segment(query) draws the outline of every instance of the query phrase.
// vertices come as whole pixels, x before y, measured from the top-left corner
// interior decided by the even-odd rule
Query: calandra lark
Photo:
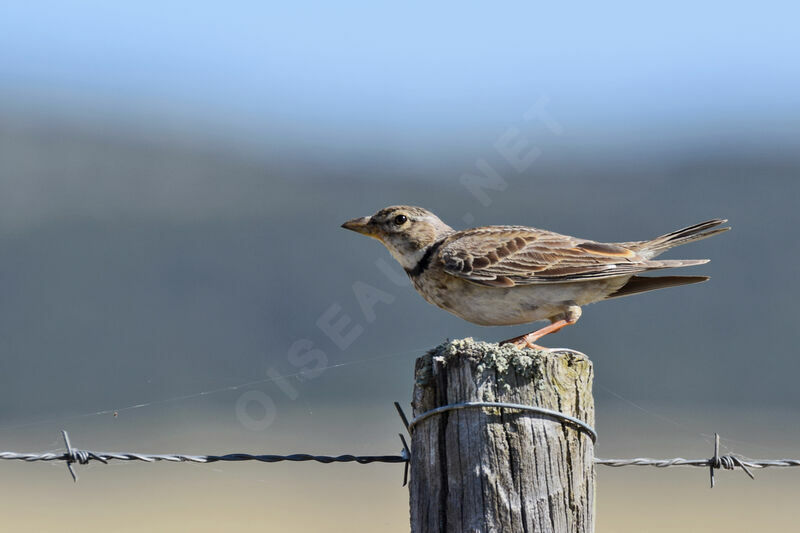
[[[618,243],[602,243],[524,226],[488,226],[459,231],[454,230],[425,208],[408,206],[390,206],[372,215],[347,221],[342,227],[380,240],[409,275],[416,289],[427,301],[468,321],[482,325],[516,325],[548,319],[551,324],[529,334],[509,340],[519,346],[540,347],[534,344],[540,338],[575,323],[581,315],[581,306],[598,301],[669,287],[707,281],[707,276],[671,276],[647,277],[636,275],[647,271],[704,264],[709,260],[653,260],[656,256],[673,247],[713,236],[731,228],[718,226],[727,221],[719,219],[709,220],[650,240]]]

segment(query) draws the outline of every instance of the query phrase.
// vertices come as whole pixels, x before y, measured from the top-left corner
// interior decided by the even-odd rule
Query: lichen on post
[[[594,531],[594,444],[586,433],[553,417],[510,409],[472,408],[444,412],[423,420],[414,426],[412,438],[410,495],[412,532],[476,531],[585,533]],[[498,402],[524,404],[558,411],[594,426],[594,408],[591,390],[593,373],[592,364],[585,355],[571,351],[540,351],[463,339],[444,343],[417,360],[412,406],[415,417],[438,407],[465,402]]]

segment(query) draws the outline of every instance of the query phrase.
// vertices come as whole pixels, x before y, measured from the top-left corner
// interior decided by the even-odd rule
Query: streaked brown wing
[[[447,273],[481,284],[495,286],[512,286],[520,284],[548,283],[612,277],[628,275],[647,270],[646,259],[629,249],[616,244],[598,243],[537,229],[518,226],[490,226],[456,233],[443,242],[437,255]]]

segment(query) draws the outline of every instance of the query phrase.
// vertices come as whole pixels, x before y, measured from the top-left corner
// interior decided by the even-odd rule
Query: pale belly
[[[434,279],[424,274],[414,281],[415,288],[429,302],[470,322],[481,325],[512,325],[521,324],[558,317],[571,305],[584,305],[601,300],[623,286],[628,281],[629,276],[578,282],[526,285],[520,285],[508,288],[487,287],[469,282],[453,276],[445,276],[441,279]]]

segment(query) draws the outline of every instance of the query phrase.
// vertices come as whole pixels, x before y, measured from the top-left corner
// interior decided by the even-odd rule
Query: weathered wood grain
[[[571,426],[536,413],[491,409],[472,408],[442,413],[420,422],[413,430],[410,490],[411,532],[534,532],[589,533],[593,532],[595,474],[593,461],[594,451],[590,437]],[[540,352],[464,339],[445,343],[417,360],[414,393],[412,404],[414,417],[439,406],[468,401],[511,402],[553,409],[579,418],[594,426],[594,408],[591,390],[593,373],[592,363],[580,354]]]

